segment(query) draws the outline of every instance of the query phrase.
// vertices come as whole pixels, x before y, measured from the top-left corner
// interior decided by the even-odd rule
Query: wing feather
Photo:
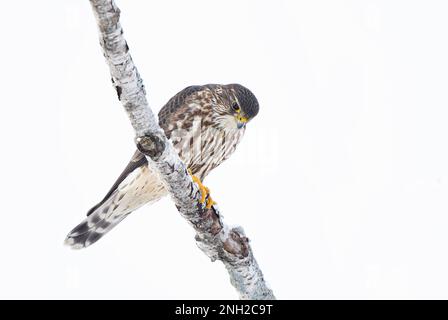
[[[140,167],[148,164],[146,157],[139,151],[137,150],[134,154],[130,162],[129,163],[115,182],[104,198],[87,212],[87,216],[91,215],[94,211],[105,203],[117,189],[118,187],[126,178],[131,173],[136,169]]]

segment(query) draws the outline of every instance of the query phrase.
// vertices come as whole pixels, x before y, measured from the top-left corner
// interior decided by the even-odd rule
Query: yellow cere
[[[246,117],[239,115],[237,117],[238,121],[242,123],[246,123],[248,120]]]

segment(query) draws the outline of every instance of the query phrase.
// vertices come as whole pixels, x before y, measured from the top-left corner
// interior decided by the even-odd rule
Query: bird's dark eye
[[[240,108],[238,104],[239,103],[234,102],[232,106],[233,110],[238,111],[240,110]]]

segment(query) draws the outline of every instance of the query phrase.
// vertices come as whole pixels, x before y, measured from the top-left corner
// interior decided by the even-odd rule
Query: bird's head
[[[256,97],[249,89],[239,84],[230,84],[216,88],[214,92],[218,99],[218,103],[216,107],[216,110],[219,115],[218,120],[221,127],[228,129],[240,129],[245,128],[246,124],[258,114],[259,110],[259,105]]]

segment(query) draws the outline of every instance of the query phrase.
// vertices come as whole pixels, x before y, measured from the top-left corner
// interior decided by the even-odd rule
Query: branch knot
[[[142,136],[136,138],[136,145],[139,151],[152,159],[152,160],[157,161],[163,153],[165,149],[165,140],[156,133],[152,133],[150,134],[146,134]]]
[[[224,243],[224,250],[233,255],[239,256],[243,258],[247,257],[249,254],[249,239],[244,235],[244,231],[240,228],[234,228],[230,231],[229,236]]]

